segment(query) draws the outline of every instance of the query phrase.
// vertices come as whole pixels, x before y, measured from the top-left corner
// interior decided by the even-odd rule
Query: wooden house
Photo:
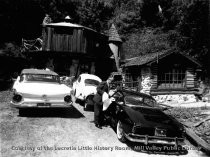
[[[77,76],[81,73],[90,73],[95,74],[102,78],[102,79],[106,79],[112,70],[113,70],[114,60],[110,58],[112,54],[108,44],[108,36],[103,34],[99,33],[92,29],[84,26],[68,22],[60,22],[58,23],[51,23],[43,25],[43,39],[42,50],[38,52],[30,53],[33,59],[33,63],[40,62],[34,66],[39,66],[41,61],[41,65],[46,66],[57,72],[61,75],[73,76]]]
[[[197,85],[197,81],[200,74],[201,65],[198,61],[191,57],[183,53],[173,50],[171,51],[166,51],[146,54],[141,56],[129,59],[123,66],[124,71],[130,74],[132,81],[139,81],[140,91],[149,94],[153,95],[170,94],[191,94],[195,93]]]

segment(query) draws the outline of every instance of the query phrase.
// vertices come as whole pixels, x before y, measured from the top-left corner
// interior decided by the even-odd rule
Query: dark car
[[[185,130],[183,126],[177,121],[173,118],[163,112],[163,108],[158,105],[154,98],[148,95],[142,93],[126,90],[121,90],[114,93],[113,96],[115,100],[108,108],[105,112],[104,115],[108,122],[112,127],[116,129],[117,136],[120,141],[123,142],[129,141],[133,142],[137,142],[146,144],[156,144],[173,145],[178,146],[184,140]]]

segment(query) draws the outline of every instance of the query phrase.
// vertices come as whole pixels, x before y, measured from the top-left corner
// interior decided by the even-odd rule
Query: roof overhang
[[[142,56],[136,57],[129,59],[127,59],[127,63],[124,64],[123,67],[141,66],[146,65],[150,65],[154,63],[157,63],[159,59],[160,60],[172,54],[179,54],[181,55],[195,64],[199,67],[202,67],[202,64],[198,61],[192,57],[184,53],[180,52],[179,52],[175,50],[173,52],[173,50],[168,52],[166,51],[162,52],[158,52],[150,54],[147,54]],[[140,57],[147,58],[147,61],[141,62]],[[149,60],[148,57],[148,56],[150,56]]]
[[[52,71],[45,70],[39,69],[23,69],[21,73],[22,74],[34,74],[47,75],[53,75],[57,76],[58,74]]]
[[[106,36],[108,36],[102,33],[100,33],[95,30],[88,27],[83,26],[81,25],[68,22],[59,22],[57,23],[51,23],[43,25],[43,26],[48,27],[61,27],[74,28],[78,28],[79,30],[79,28],[91,31],[95,33],[102,34],[100,35]]]

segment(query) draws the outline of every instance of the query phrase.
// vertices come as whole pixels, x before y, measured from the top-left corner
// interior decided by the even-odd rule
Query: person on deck
[[[50,18],[49,14],[45,14],[45,16],[42,23],[44,25],[51,23],[52,21],[51,16]]]

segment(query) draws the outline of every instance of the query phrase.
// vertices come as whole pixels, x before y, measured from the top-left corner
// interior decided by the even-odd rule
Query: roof
[[[22,74],[41,74],[45,75],[43,74],[48,75],[53,75],[57,76],[58,74],[52,71],[45,70],[39,69],[23,69],[21,73]]]
[[[116,25],[112,24],[109,30],[109,39],[107,40],[112,41],[122,42],[122,41],[115,26]]]
[[[71,23],[67,22],[59,22],[57,23],[51,23],[44,25],[47,26],[58,26],[69,27],[82,28],[84,27],[81,25]]]
[[[92,79],[100,81],[99,82],[103,81],[97,76],[92,74],[84,73],[79,75],[83,78],[81,79]]]
[[[100,33],[96,31],[95,30],[88,27],[83,26],[78,24],[74,24],[69,22],[59,22],[57,23],[50,23],[45,25],[45,26],[56,27],[69,27],[73,28],[71,27],[76,28],[82,28],[92,31],[96,33]]]
[[[186,54],[173,50],[169,51],[167,50],[165,51],[153,53],[150,53],[129,59],[127,59],[127,63],[126,63],[122,66],[126,67],[135,66],[139,66],[147,64],[150,64],[156,62],[156,61],[161,59],[174,53],[176,53],[180,54],[191,61],[198,65],[200,67],[202,66],[197,60]]]

